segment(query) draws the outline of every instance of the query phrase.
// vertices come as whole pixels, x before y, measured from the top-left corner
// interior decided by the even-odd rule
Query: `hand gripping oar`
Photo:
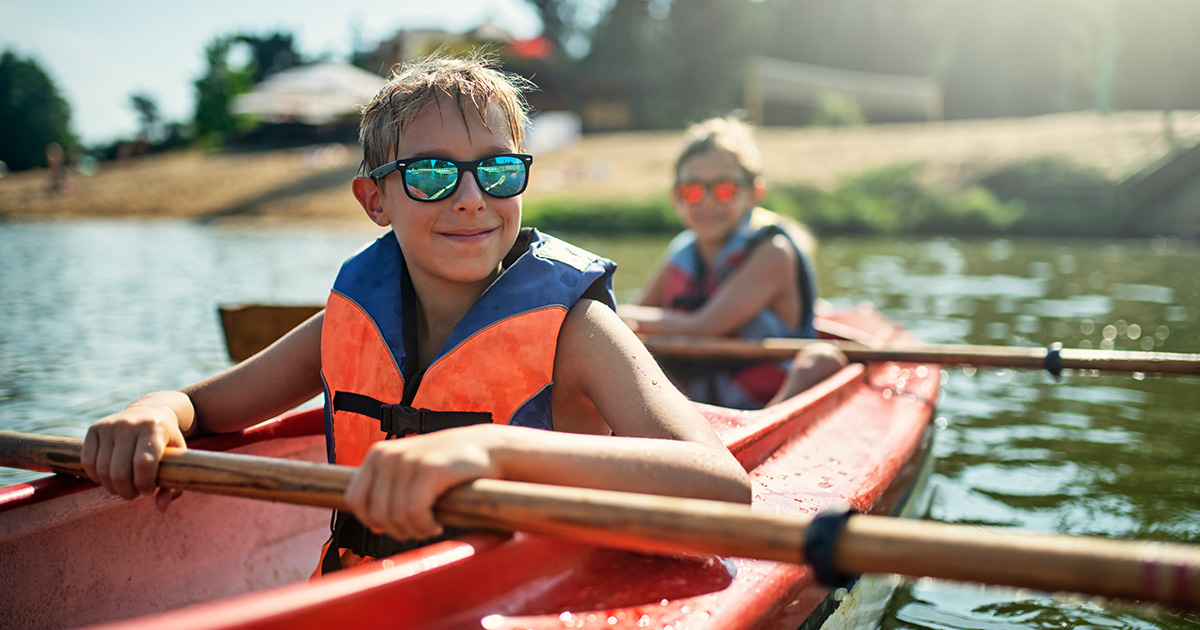
[[[831,340],[821,340],[836,346],[853,362],[887,361],[891,362],[939,364],[945,366],[976,366],[1045,369],[1055,376],[1068,369],[1200,375],[1200,354],[1067,349],[1056,343],[1048,348],[995,346],[928,344],[874,348],[851,342]],[[641,340],[658,357],[718,360],[787,360],[815,340],[808,339],[772,338],[758,340],[670,335],[644,335]]]
[[[697,552],[813,565],[817,575],[831,585],[841,585],[847,576],[865,573],[889,573],[1166,603],[1187,608],[1200,605],[1200,546],[1058,535],[1031,534],[833,511],[813,519],[755,513],[749,506],[711,501],[482,479],[448,491],[436,504],[436,516],[443,525],[532,532],[568,537],[603,546],[659,553]],[[169,449],[161,462],[158,483],[163,487],[332,508],[345,509],[342,495],[353,473],[352,468],[235,454]],[[82,440],[0,432],[0,465],[83,476],[79,458]]]

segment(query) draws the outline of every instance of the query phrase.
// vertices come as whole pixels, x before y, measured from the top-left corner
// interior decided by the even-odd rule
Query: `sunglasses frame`
[[[507,153],[487,156],[474,161],[462,161],[439,157],[430,156],[402,159],[386,163],[370,171],[368,176],[378,182],[395,171],[399,171],[403,178],[406,174],[407,168],[412,164],[427,160],[434,160],[447,162],[454,165],[458,172],[454,183],[444,196],[434,199],[415,197],[406,181],[403,187],[407,196],[416,201],[431,203],[443,200],[450,197],[457,189],[463,178],[464,172],[470,172],[481,190],[489,196],[497,198],[510,198],[515,197],[523,193],[527,187],[529,180],[529,172],[534,156],[527,154]],[[489,193],[479,177],[478,168],[483,162],[504,157],[517,158],[525,167],[524,180],[519,190],[511,195],[502,196]]]
[[[676,183],[673,192],[682,202],[692,205],[702,203],[706,198],[710,197],[719,203],[730,203],[742,190],[749,182],[744,179],[730,178],[724,178],[720,179],[708,181],[694,180]],[[718,186],[727,183],[732,183],[736,185],[736,188],[728,200],[721,200],[717,195],[715,188]],[[690,201],[682,194],[681,189],[686,186],[700,186],[703,190],[701,197],[695,201]]]

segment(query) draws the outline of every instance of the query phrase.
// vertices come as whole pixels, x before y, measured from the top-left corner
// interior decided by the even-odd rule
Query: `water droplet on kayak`
[[[617,617],[613,616],[609,616],[607,619],[607,623],[610,625],[615,625],[618,621]]]
[[[638,627],[648,627],[651,623],[651,618],[647,615],[643,614],[639,619],[637,623]]]

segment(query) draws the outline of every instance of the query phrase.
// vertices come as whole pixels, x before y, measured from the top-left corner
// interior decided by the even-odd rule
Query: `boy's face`
[[[698,154],[686,160],[680,167],[674,197],[676,208],[683,224],[691,230],[701,244],[719,247],[730,236],[745,212],[751,209],[758,201],[758,193],[755,183],[749,180],[733,155],[725,151],[718,150]]]
[[[485,286],[495,278],[502,260],[514,243],[520,228],[521,197],[497,198],[484,194],[471,172],[462,173],[456,190],[444,199],[432,202],[416,201],[405,194],[402,175],[395,171],[379,181],[379,210],[373,213],[368,199],[360,198],[369,215],[379,225],[390,225],[399,241],[411,275],[418,286],[432,286],[427,282],[477,284]],[[419,157],[433,157],[459,161],[471,161],[500,154],[516,153],[518,148],[508,130],[508,123],[499,107],[488,106],[486,127],[481,120],[478,111],[469,105],[464,115],[447,99],[439,99],[438,106],[425,108],[408,126],[391,160]],[[377,184],[366,180],[370,187]]]

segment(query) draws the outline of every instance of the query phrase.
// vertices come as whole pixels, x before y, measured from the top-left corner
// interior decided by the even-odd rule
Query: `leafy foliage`
[[[196,94],[196,103],[193,123],[195,136],[201,145],[215,148],[225,145],[227,141],[242,125],[230,110],[232,99],[237,95],[248,91],[253,84],[252,68],[236,70],[229,67],[228,58],[230,49],[237,39],[233,37],[219,37],[210,43],[206,50],[208,69],[205,75],[195,82]]]
[[[1112,184],[1099,169],[1058,156],[1044,156],[1002,167],[980,178],[979,185],[992,192],[997,198],[1022,204],[1026,209],[1023,219],[1013,226],[1013,231],[1022,234],[1060,234],[1078,236],[1116,236],[1125,220],[1118,210]]]
[[[0,57],[0,130],[0,161],[5,162],[10,170],[16,171],[45,166],[47,145],[57,142],[68,155],[79,144],[70,129],[70,108],[49,76],[34,60],[21,58],[11,51],[5,51]]]

